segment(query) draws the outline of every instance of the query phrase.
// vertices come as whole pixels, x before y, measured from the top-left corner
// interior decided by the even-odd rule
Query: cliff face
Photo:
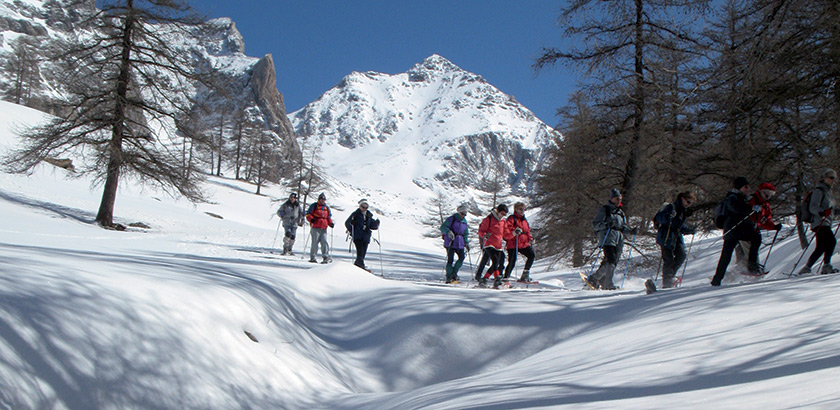
[[[250,80],[250,88],[255,103],[263,114],[267,125],[281,138],[283,146],[290,155],[297,155],[299,149],[292,125],[287,115],[283,97],[276,85],[276,72],[272,55],[268,53],[258,61],[253,67]]]
[[[172,39],[171,47],[183,55],[190,56],[191,67],[185,67],[196,72],[211,73],[221,86],[219,91],[195,84],[191,95],[184,96],[182,100],[191,102],[206,127],[223,125],[227,139],[233,138],[236,131],[235,122],[246,118],[255,126],[272,132],[277,140],[273,145],[280,148],[277,156],[289,158],[299,155],[299,148],[283,102],[283,97],[277,88],[274,62],[271,54],[260,58],[249,57],[244,54],[245,41],[230,18],[217,18],[184,30],[167,30]],[[39,48],[51,41],[85,35],[78,23],[96,11],[93,1],[69,7],[60,0],[29,1],[11,0],[0,0],[0,64],[12,57],[12,41],[29,40]],[[22,104],[60,116],[53,110],[51,102],[62,97],[62,67],[45,60],[38,68],[39,83],[29,89]],[[9,91],[14,80],[9,73],[0,72],[0,90]]]

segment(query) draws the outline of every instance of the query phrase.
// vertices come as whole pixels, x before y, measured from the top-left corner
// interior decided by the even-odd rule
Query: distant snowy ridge
[[[302,144],[323,146],[325,159],[336,160],[325,164],[340,173],[343,168],[352,167],[358,172],[365,172],[366,157],[378,155],[377,166],[403,166],[407,157],[414,167],[410,181],[429,190],[474,187],[478,179],[498,172],[516,195],[526,195],[530,190],[533,174],[545,148],[556,134],[552,128],[541,122],[532,112],[476,74],[465,71],[442,56],[432,55],[406,72],[393,75],[375,72],[353,72],[317,100],[290,115],[295,131]]]

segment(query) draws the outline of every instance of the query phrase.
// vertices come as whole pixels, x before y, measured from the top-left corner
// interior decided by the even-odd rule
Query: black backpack
[[[721,202],[715,207],[714,214],[714,223],[716,228],[720,229],[724,229],[725,222],[727,217],[725,210],[726,198]]]

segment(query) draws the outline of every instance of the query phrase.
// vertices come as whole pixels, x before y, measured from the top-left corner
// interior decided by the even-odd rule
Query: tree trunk
[[[113,213],[123,159],[122,154],[122,141],[125,130],[126,116],[125,103],[127,99],[127,92],[131,66],[130,57],[133,27],[135,23],[133,11],[133,0],[128,0],[125,24],[122,35],[122,46],[120,62],[120,72],[117,79],[116,96],[114,111],[114,124],[112,128],[112,138],[109,144],[109,159],[102,199],[95,222],[104,227],[113,227]]]
[[[636,0],[635,41],[634,39],[635,55],[635,78],[634,109],[632,133],[630,144],[630,153],[625,167],[624,178],[622,184],[623,195],[625,204],[629,204],[632,200],[636,184],[635,178],[638,172],[638,166],[641,136],[644,117],[644,112],[645,106],[643,53],[644,37],[643,29],[644,25],[643,14],[643,5],[642,0]]]

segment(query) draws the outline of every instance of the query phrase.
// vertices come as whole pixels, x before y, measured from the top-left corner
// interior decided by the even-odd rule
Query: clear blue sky
[[[244,37],[247,55],[258,57],[271,52],[276,65],[278,88],[284,95],[287,111],[292,112],[313,101],[352,71],[374,71],[392,74],[403,72],[432,54],[439,54],[464,69],[481,75],[505,93],[512,95],[549,125],[556,125],[555,110],[566,103],[569,94],[574,89],[578,72],[565,66],[546,69],[537,76],[530,67],[542,46],[559,46],[563,38],[561,28],[554,24],[563,0],[357,0],[312,0],[308,1],[278,0],[197,0],[192,3],[195,9],[208,17],[231,17]]]

